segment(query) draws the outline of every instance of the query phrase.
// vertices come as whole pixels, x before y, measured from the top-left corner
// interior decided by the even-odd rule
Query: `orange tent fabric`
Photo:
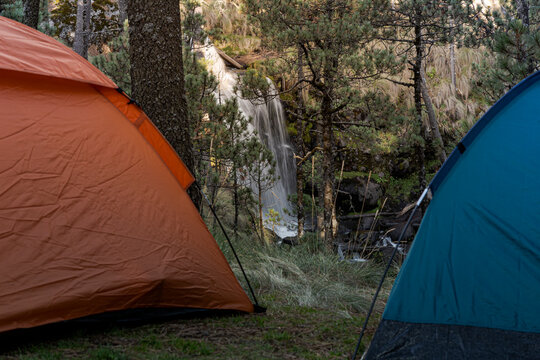
[[[0,274],[0,331],[29,327],[116,310],[151,307],[177,307],[253,311],[253,306],[235,277],[223,255],[185,191],[194,178],[144,113],[126,97],[115,90],[115,84],[82,58],[54,40],[19,23],[0,17]]]

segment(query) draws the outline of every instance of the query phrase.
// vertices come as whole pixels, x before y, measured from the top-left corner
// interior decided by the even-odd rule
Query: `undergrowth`
[[[267,301],[269,306],[303,306],[336,311],[341,316],[348,317],[367,312],[374,290],[380,279],[384,264],[373,261],[362,263],[352,263],[341,261],[335,253],[322,247],[314,235],[310,234],[301,240],[299,245],[293,246],[285,245],[253,246],[256,242],[245,234],[233,242],[257,296]],[[247,290],[245,281],[227,243],[217,229],[214,234],[238,279]],[[381,296],[386,299],[391,286],[386,286],[383,290]],[[385,303],[379,302],[376,311],[382,311]],[[390,277],[393,278],[398,268],[394,268]]]

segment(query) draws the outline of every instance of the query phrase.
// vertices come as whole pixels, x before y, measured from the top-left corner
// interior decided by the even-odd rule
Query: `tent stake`
[[[197,188],[205,200],[209,207],[212,213],[216,219],[230,247],[234,255],[244,277],[246,281],[255,304],[254,305],[254,310],[258,313],[265,312],[267,308],[260,306],[251,285],[238,256],[227,233],[224,228],[214,208],[211,203],[202,189],[199,185],[197,181],[194,181],[194,184]]]
[[[372,300],[370,308],[368,312],[365,320],[353,355],[351,359],[355,360],[362,340],[364,334],[369,320],[375,305],[378,295],[381,289],[387,274],[390,268],[396,253],[398,249],[403,237],[413,218],[418,208],[422,202],[426,195],[429,189],[429,185],[424,191],[416,203],[415,206],[410,215],[407,222],[400,235],[393,251],[384,271],[375,294]]]

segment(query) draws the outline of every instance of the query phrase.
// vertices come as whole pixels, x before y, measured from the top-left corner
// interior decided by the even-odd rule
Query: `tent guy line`
[[[351,359],[354,360],[356,359],[359,348],[370,318],[377,300],[378,296],[388,272],[390,268],[394,258],[398,250],[404,235],[410,224],[417,210],[423,201],[429,190],[429,185],[422,193],[411,212],[407,222],[399,236],[398,240],[395,245],[390,257],[388,261],[376,291],[374,295],[369,309],[363,324],[354,352]]]
[[[254,301],[254,308],[256,313],[264,313],[266,310],[266,308],[259,305],[258,300],[255,294],[248,277],[235,250],[235,249],[214,208],[208,198],[206,194],[202,189],[197,181],[194,181],[194,184],[197,188],[205,200],[211,211],[218,223],[231,249],[237,262],[242,273],[245,279],[251,294]]]

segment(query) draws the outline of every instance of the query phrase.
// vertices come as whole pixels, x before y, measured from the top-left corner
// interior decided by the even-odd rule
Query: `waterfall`
[[[256,131],[261,141],[272,153],[276,162],[276,174],[278,178],[273,187],[262,194],[263,210],[265,216],[271,208],[279,213],[282,220],[280,225],[273,227],[276,234],[281,238],[297,235],[296,218],[291,215],[291,207],[287,197],[296,192],[296,167],[292,147],[287,133],[284,110],[278,96],[264,104],[254,104],[250,101],[239,97],[234,90],[238,80],[238,74],[229,69],[213,45],[207,44],[203,48],[204,58],[209,62],[208,67],[219,83],[217,96],[223,99],[236,98],[241,113],[247,118],[251,118],[250,130],[253,134]],[[271,83],[271,90],[277,94],[275,87]],[[256,189],[251,189],[256,193]]]

